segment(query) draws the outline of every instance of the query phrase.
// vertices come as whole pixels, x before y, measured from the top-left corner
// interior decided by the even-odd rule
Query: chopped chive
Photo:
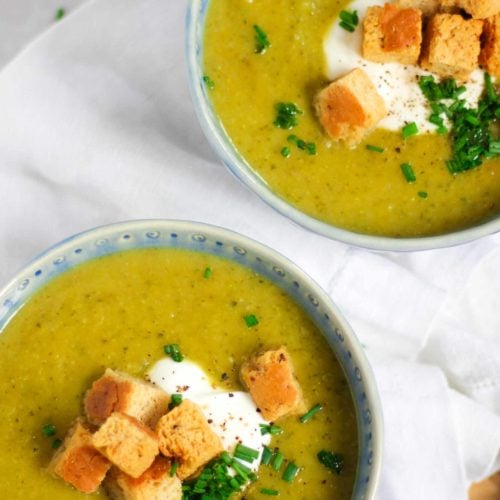
[[[428,193],[424,191],[419,191],[418,194],[419,197],[424,199],[428,197]]]
[[[341,21],[339,24],[339,26],[346,30],[346,31],[351,32],[351,33],[355,31],[355,26],[354,26],[351,24],[344,22],[346,21]]]
[[[385,151],[384,148],[378,147],[379,146],[370,145],[366,145],[366,149],[371,151],[379,153],[383,153]]]
[[[62,19],[65,16],[66,12],[64,8],[58,8],[55,15],[55,20],[58,21]]]
[[[273,454],[270,448],[264,445],[261,460],[261,464],[265,465],[269,465],[273,456]]]
[[[164,346],[164,350],[165,354],[169,355],[173,361],[177,362],[181,362],[184,358],[183,354],[181,352],[178,344],[170,344]]]
[[[308,412],[300,417],[300,421],[301,423],[305,423],[309,421],[315,414],[323,409],[322,405],[320,404],[316,404],[315,406],[311,408]]]
[[[245,446],[240,443],[238,443],[235,449],[234,456],[236,458],[250,463],[254,461],[259,455],[259,451],[249,448]]]
[[[315,143],[309,142],[307,143],[306,144],[306,148],[309,155],[316,155],[316,147]]]
[[[286,158],[290,157],[291,153],[290,149],[286,146],[281,149],[281,155]]]
[[[250,328],[255,326],[259,324],[259,320],[257,318],[254,314],[252,314],[244,316],[244,320],[245,322],[247,327]]]
[[[283,479],[288,482],[293,482],[299,471],[299,467],[293,463],[291,461],[287,466],[282,476]]]
[[[230,465],[232,461],[232,459],[228,452],[227,451],[223,451],[220,457],[222,460],[226,465]]]
[[[238,476],[239,476],[246,481],[249,479],[248,475],[251,471],[240,463],[234,460],[231,462],[231,466]]]
[[[44,437],[51,437],[55,435],[56,433],[56,429],[55,425],[51,424],[45,424],[42,428],[42,433]]]
[[[412,183],[416,181],[416,177],[414,173],[413,169],[411,165],[407,163],[404,163],[400,165],[401,170],[405,178],[408,183]]]
[[[403,139],[406,139],[418,133],[418,128],[415,122],[412,122],[403,127],[402,132]]]
[[[344,29],[350,32],[354,32],[356,27],[359,22],[359,18],[355,9],[353,12],[351,12],[344,10],[339,13],[340,22],[339,25]]]
[[[267,35],[261,27],[257,25],[253,26],[255,33],[255,40],[256,48],[255,50],[257,54],[261,54],[265,53],[270,46],[271,45],[268,39]]]
[[[272,496],[277,496],[279,495],[279,491],[277,490],[265,488],[261,488],[260,491],[261,494]]]
[[[177,461],[174,461],[170,469],[169,474],[170,477],[174,477],[176,474],[179,464]]]
[[[211,90],[212,90],[215,88],[215,84],[213,80],[207,75],[204,75],[203,77],[203,81],[208,89]]]
[[[318,460],[328,469],[334,472],[338,475],[342,471],[343,467],[343,455],[335,453],[329,451],[321,450],[317,455]]]
[[[172,394],[171,396],[171,400],[168,406],[168,409],[171,410],[181,404],[183,400],[183,398],[182,394]]]
[[[275,105],[276,112],[277,112],[276,118],[273,123],[277,127],[283,129],[290,129],[298,125],[297,115],[301,115],[303,112],[294,103],[288,102],[280,102]]]
[[[57,449],[61,446],[63,441],[61,439],[57,438],[52,442],[52,449]]]
[[[271,434],[272,435],[278,435],[282,433],[283,429],[277,425],[273,424],[259,424],[260,428],[261,435]]]
[[[292,143],[297,144],[298,140],[299,140],[297,136],[292,134],[287,137],[287,140]]]
[[[273,463],[272,461],[272,466],[275,471],[279,471],[282,465],[284,460],[284,456],[282,453],[278,452],[274,455]]]
[[[205,268],[204,273],[203,275],[205,279],[209,279],[212,275],[212,269],[210,267],[206,267],[208,268]]]

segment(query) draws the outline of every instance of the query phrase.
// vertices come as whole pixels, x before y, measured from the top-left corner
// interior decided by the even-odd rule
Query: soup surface
[[[494,216],[500,211],[500,160],[487,160],[481,167],[453,176],[448,172],[445,161],[450,157],[449,137],[435,134],[422,134],[403,140],[401,132],[377,129],[353,150],[331,142],[323,132],[312,108],[313,96],[327,84],[324,38],[332,23],[348,2],[337,0],[212,0],[207,14],[204,43],[204,71],[214,85],[210,93],[214,107],[226,131],[238,150],[273,191],[304,212],[327,223],[361,233],[401,237],[423,236],[449,232],[470,226]],[[298,117],[298,126],[290,130],[279,129],[273,123],[276,117],[275,105],[280,102],[294,102],[304,113]],[[316,155],[312,156],[286,141],[290,133],[316,145]],[[271,45],[264,53],[257,55],[254,25],[263,28]],[[416,183],[409,184],[402,175],[400,166],[410,162],[416,175]],[[368,144],[384,147],[383,154],[365,149]],[[292,154],[285,158],[280,151],[287,146]]]
[[[267,498],[259,492],[261,488],[278,488],[282,498],[299,499],[311,498],[342,499],[350,498],[354,481],[357,456],[357,436],[354,405],[343,372],[323,337],[307,316],[286,293],[266,279],[248,269],[221,258],[182,250],[146,249],[129,251],[91,261],[62,274],[36,293],[13,317],[0,335],[0,412],[3,424],[0,428],[0,489],[5,499],[44,500],[80,498],[85,496],[53,478],[44,469],[53,454],[53,438],[43,437],[42,428],[47,423],[54,423],[61,439],[75,417],[82,413],[83,394],[108,366],[140,377],[162,356],[164,344],[178,343],[186,359],[198,363],[219,387],[228,390],[242,390],[237,373],[242,362],[253,350],[285,344],[293,359],[296,374],[308,405],[322,403],[325,408],[306,424],[301,424],[296,416],[279,420],[285,432],[270,443],[303,468],[291,486],[269,467],[261,467],[258,480],[245,494],[245,498]],[[344,454],[344,468],[340,475],[332,474],[317,461],[316,454],[322,449]],[[250,314],[257,316],[259,324],[249,329],[243,318]],[[207,266],[213,271],[209,279],[204,276]],[[95,498],[107,498],[102,491]]]

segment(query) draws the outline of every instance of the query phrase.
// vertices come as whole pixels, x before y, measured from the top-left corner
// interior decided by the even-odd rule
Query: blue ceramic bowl
[[[383,434],[383,426],[380,404],[374,378],[363,349],[349,325],[324,291],[308,276],[289,260],[271,249],[248,238],[224,229],[204,224],[180,221],[147,220],[127,222],[101,227],[76,235],[57,244],[42,254],[20,271],[0,293],[0,332],[15,313],[35,291],[55,277],[84,262],[101,256],[132,249],[153,247],[182,248],[225,257],[255,271],[269,279],[288,293],[308,314],[323,333],[345,372],[352,393],[357,415],[359,450],[356,482],[352,500],[368,500],[374,497],[381,467]]]
[[[187,12],[186,45],[190,90],[196,112],[204,133],[213,149],[232,173],[251,190],[278,212],[304,227],[329,238],[353,245],[376,250],[407,251],[424,250],[452,246],[471,241],[483,236],[495,233],[500,231],[500,216],[468,229],[442,235],[414,238],[395,238],[371,235],[352,232],[321,221],[302,212],[275,193],[243,157],[239,153],[224,130],[212,106],[206,86],[203,81],[203,35],[207,10],[211,0],[191,0]]]

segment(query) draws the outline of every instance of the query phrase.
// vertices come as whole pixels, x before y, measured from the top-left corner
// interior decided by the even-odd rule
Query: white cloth
[[[198,126],[187,89],[183,36],[186,0],[93,0],[49,30],[0,73],[0,282],[6,282],[25,262],[46,247],[71,234],[101,224],[133,218],[173,218],[197,220],[231,228],[267,244],[291,258],[322,285],[345,313],[364,345],[375,370],[384,409],[386,436],[384,462],[378,500],[465,500],[468,483],[499,469],[500,419],[500,234],[455,248],[410,254],[375,253],[353,248],[310,233],[277,214],[234,179],[213,155]]]

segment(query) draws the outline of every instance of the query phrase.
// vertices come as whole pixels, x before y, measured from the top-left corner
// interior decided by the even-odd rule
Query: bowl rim
[[[359,233],[338,227],[320,220],[300,210],[271,190],[263,179],[238,152],[217,118],[207,93],[202,83],[203,75],[200,57],[202,50],[197,39],[200,29],[199,22],[204,19],[200,14],[202,7],[206,8],[211,0],[190,0],[186,15],[186,28],[185,47],[190,94],[199,123],[208,142],[219,158],[232,174],[242,182],[248,189],[256,194],[269,206],[288,219],[306,229],[331,239],[355,246],[378,251],[395,251],[400,252],[419,251],[451,247],[470,242],[480,238],[500,232],[500,215],[474,226],[449,233],[418,237],[400,238]]]
[[[285,272],[298,277],[307,288],[327,309],[349,339],[350,350],[362,375],[365,391],[370,402],[371,422],[376,439],[373,439],[373,457],[369,482],[367,486],[365,500],[374,498],[379,483],[382,465],[384,440],[384,423],[381,402],[374,374],[363,348],[354,331],[336,304],[317,282],[289,258],[269,246],[243,234],[220,226],[188,220],[172,219],[139,219],[118,222],[94,227],[72,235],[54,244],[41,252],[20,268],[4,287],[0,288],[0,307],[5,298],[27,277],[33,277],[47,260],[51,261],[68,251],[91,239],[95,241],[104,240],[111,234],[139,231],[167,230],[171,232],[188,232],[193,235],[204,233],[218,240],[228,240],[234,245],[242,247],[279,265]],[[7,320],[0,320],[0,326],[4,328],[25,300],[29,299],[34,293],[54,278],[51,276],[34,288],[14,310],[13,314],[7,316]],[[356,409],[358,432],[358,439],[360,439],[360,417],[357,403],[353,394],[353,403]],[[345,373],[344,361],[336,354],[337,360]],[[107,255],[129,250],[115,249],[105,253]],[[94,255],[80,261],[85,262],[99,257]],[[360,480],[357,469],[355,484]],[[361,449],[358,449],[358,468]],[[158,244],[149,246],[155,248],[163,246]],[[322,330],[312,316],[312,321]],[[56,275],[66,272],[65,268]],[[308,315],[303,306],[298,304]],[[328,336],[322,331],[327,341]]]

